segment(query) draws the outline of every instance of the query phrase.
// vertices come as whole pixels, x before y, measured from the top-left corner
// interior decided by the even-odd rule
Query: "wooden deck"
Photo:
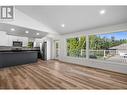
[[[97,69],[81,66],[65,63],[58,61],[52,60],[46,61],[38,60],[38,62],[34,64],[30,64],[19,66],[4,68],[0,69],[0,88],[3,89],[127,89],[127,75],[113,72]]]

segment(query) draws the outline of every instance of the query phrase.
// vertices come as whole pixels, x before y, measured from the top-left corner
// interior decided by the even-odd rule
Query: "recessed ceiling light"
[[[13,28],[11,28],[11,31],[15,31],[15,29]]]
[[[29,32],[30,31],[26,31],[24,32],[28,34]]]
[[[61,27],[65,27],[65,24],[62,24]]]
[[[101,10],[99,13],[102,15],[106,13],[106,10]]]
[[[39,33],[36,33],[36,35],[39,35]]]

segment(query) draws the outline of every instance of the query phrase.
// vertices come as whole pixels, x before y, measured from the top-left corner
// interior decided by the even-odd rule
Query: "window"
[[[59,56],[59,41],[55,41],[55,54],[56,60]]]
[[[86,51],[85,53],[86,49],[86,37],[84,36],[82,36],[80,37],[69,38],[66,40],[67,44],[67,56],[76,57],[85,57],[86,55]]]
[[[96,59],[100,59],[113,61],[117,62],[127,62],[126,59],[127,61],[127,58],[125,58],[127,53],[127,32],[116,32],[112,33],[106,34],[90,35],[89,38],[89,58]]]
[[[28,46],[29,48],[33,48],[34,43],[32,42],[28,42]]]

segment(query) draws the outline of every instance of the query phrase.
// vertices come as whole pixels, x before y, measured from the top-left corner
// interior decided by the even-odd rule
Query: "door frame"
[[[60,51],[60,44],[59,40],[55,40],[54,43],[54,59],[58,59],[57,60],[59,59]],[[58,49],[56,47],[56,43],[58,43]],[[58,56],[56,54],[58,50]]]

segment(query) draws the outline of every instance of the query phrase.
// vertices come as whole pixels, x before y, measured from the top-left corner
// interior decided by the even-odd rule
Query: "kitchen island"
[[[33,63],[37,62],[37,51],[3,51],[5,52],[0,52],[0,68],[6,67],[19,65]]]

